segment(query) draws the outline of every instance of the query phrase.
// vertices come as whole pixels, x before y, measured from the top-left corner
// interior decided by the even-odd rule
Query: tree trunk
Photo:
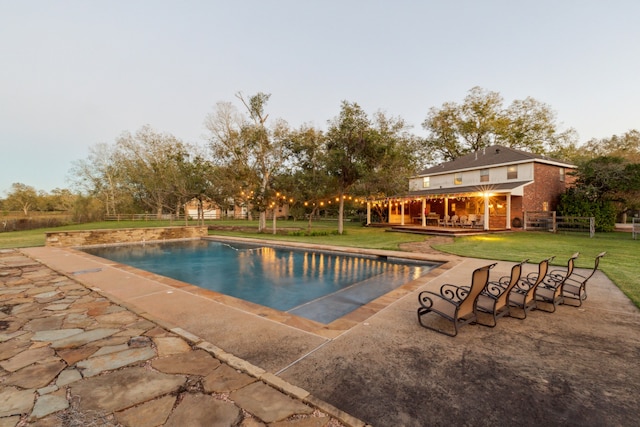
[[[312,222],[314,215],[318,209],[317,205],[316,207],[312,208],[312,210],[309,216],[308,226],[308,230],[310,233],[312,226]]]
[[[341,235],[343,234],[344,226],[343,221],[344,223],[344,195],[341,191],[339,197],[339,201],[338,230],[338,234]]]
[[[273,233],[274,235],[277,234],[277,227],[276,225],[277,221],[275,207],[273,210],[273,216],[272,223]]]
[[[264,232],[262,231],[266,230],[266,211],[260,211],[259,214],[259,220],[258,231],[260,232]]]

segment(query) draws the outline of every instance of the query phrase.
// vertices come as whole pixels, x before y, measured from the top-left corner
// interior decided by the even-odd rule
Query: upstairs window
[[[455,185],[459,185],[462,184],[462,173],[455,173],[454,176],[454,183]]]
[[[489,182],[489,169],[484,169],[480,171],[480,182]]]
[[[566,176],[565,168],[560,168],[559,171],[559,176],[560,182],[564,182],[565,180],[565,174]]]
[[[423,188],[429,188],[430,186],[430,177],[424,177],[423,180],[423,185],[422,183]]]
[[[517,166],[509,166],[507,169],[507,179],[517,179],[518,177],[518,171]]]

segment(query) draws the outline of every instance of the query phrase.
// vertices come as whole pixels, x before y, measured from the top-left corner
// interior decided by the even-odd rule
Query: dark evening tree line
[[[248,208],[249,218],[257,214],[260,230],[266,229],[266,212],[276,204],[288,203],[292,212],[311,220],[319,214],[323,201],[330,200],[337,209],[339,234],[343,231],[346,204],[353,198],[392,196],[405,193],[408,178],[424,168],[496,144],[557,158],[578,165],[578,186],[570,197],[615,204],[618,213],[640,206],[640,133],[635,130],[608,138],[591,140],[579,147],[574,129],[561,130],[551,107],[532,98],[514,101],[506,106],[500,94],[475,87],[470,90],[462,102],[448,102],[429,110],[422,124],[426,137],[417,137],[402,119],[379,111],[369,115],[355,102],[343,101],[337,115],[327,121],[326,130],[307,125],[294,129],[284,119],[271,117],[269,110],[270,94],[260,93],[248,96],[238,92],[235,102],[219,102],[205,118],[204,125],[208,132],[206,146],[189,144],[170,134],[161,133],[145,125],[134,133],[124,132],[111,143],[100,143],[91,147],[87,158],[75,160],[70,176],[75,192],[57,189],[48,194],[21,183],[15,183],[0,202],[1,209],[24,212],[50,210],[98,210],[103,215],[145,212],[161,217],[166,213],[183,214],[187,202],[196,200],[200,217],[205,203],[210,202],[224,208],[240,205]],[[570,206],[565,196],[564,206]]]

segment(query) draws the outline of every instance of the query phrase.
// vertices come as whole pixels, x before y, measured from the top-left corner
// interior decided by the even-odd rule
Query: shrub
[[[595,223],[596,231],[605,231],[603,232],[615,231],[616,210],[614,204],[610,201],[590,198],[583,192],[579,189],[574,187],[568,190],[565,194],[561,195],[558,207],[558,211],[561,216],[595,217]]]

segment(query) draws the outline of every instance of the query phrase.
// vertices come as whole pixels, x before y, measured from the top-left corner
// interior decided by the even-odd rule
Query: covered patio
[[[420,231],[431,234],[462,234],[503,230],[509,230],[513,227],[519,227],[521,223],[524,187],[531,181],[521,181],[482,186],[463,186],[453,189],[428,189],[410,192],[406,195],[371,200],[367,202],[367,225],[386,225],[411,231]]]

